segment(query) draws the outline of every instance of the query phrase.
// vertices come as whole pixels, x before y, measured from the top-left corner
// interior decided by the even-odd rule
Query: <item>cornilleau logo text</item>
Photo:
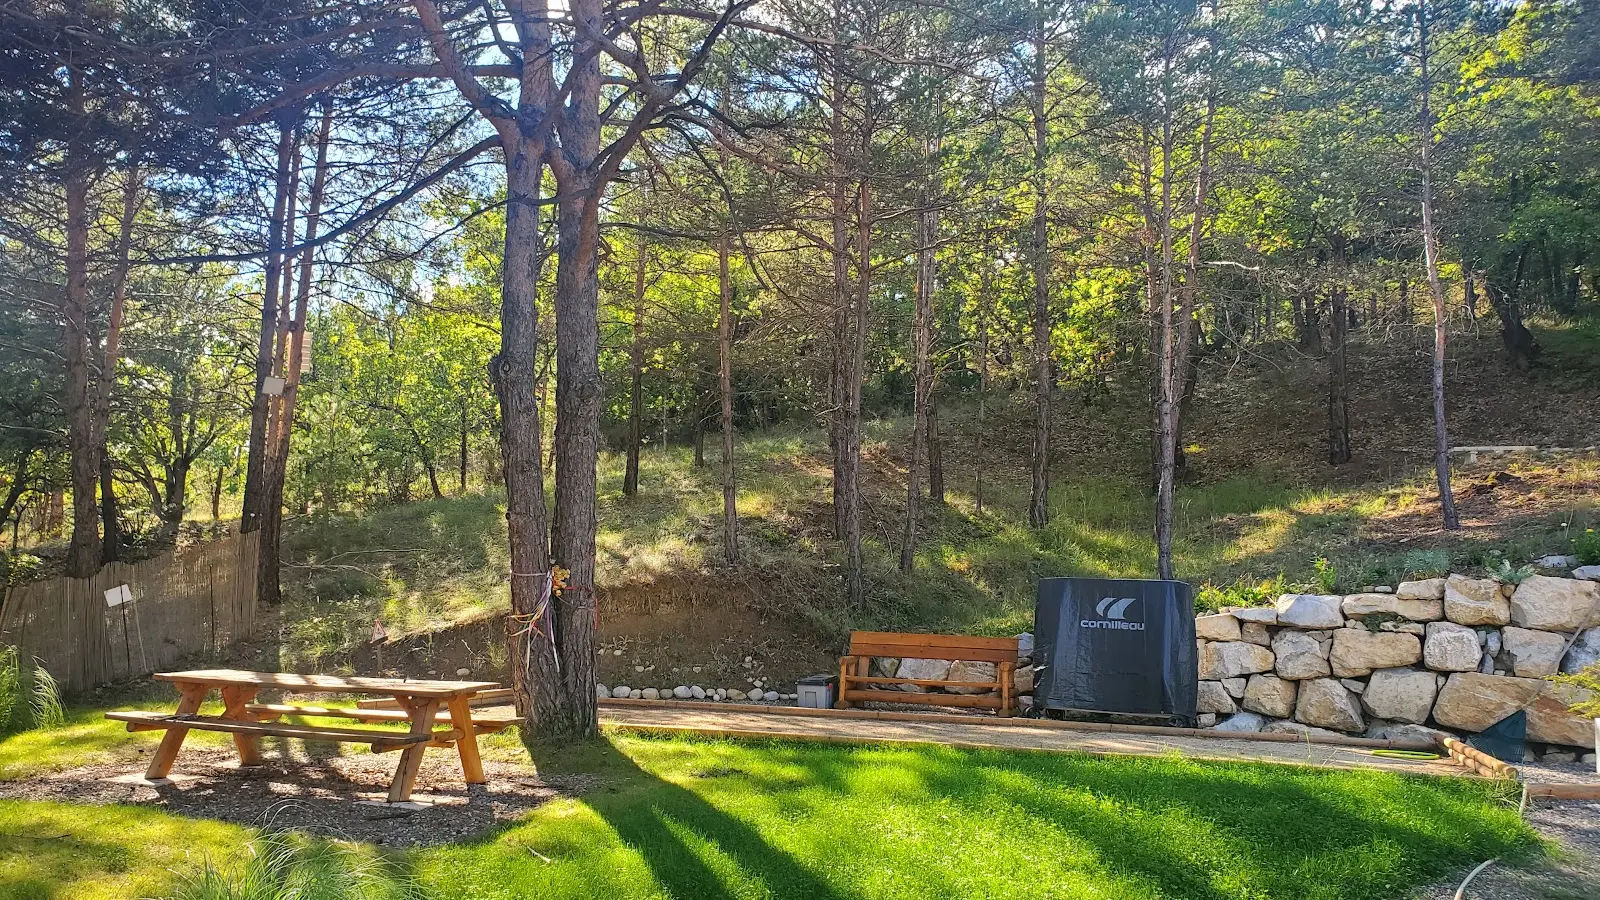
[[[1096,605],[1096,615],[1102,618],[1094,619],[1081,619],[1079,625],[1083,628],[1140,631],[1145,630],[1145,623],[1126,621],[1124,617],[1129,607],[1134,603],[1136,598],[1120,598],[1108,597],[1103,599]]]

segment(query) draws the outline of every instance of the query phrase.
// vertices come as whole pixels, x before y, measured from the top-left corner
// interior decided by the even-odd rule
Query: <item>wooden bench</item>
[[[175,683],[181,698],[174,713],[135,711],[106,713],[106,718],[125,722],[129,731],[165,731],[144,777],[155,780],[167,777],[189,730],[232,733],[242,766],[260,765],[259,739],[265,737],[366,744],[375,752],[401,751],[401,758],[387,796],[392,803],[409,799],[426,747],[456,747],[466,782],[475,785],[485,781],[476,735],[498,731],[517,723],[514,715],[473,714],[474,695],[500,689],[498,684],[487,682],[439,681],[251,672],[232,670],[204,670],[158,674],[153,677]],[[372,709],[278,703],[253,703],[262,688],[325,693],[369,693],[383,695],[389,706]],[[278,722],[284,715],[409,724],[408,731],[293,724]],[[225,708],[220,717],[197,714],[212,689],[220,692]]]
[[[840,661],[840,677],[835,708],[846,709],[856,702],[916,703],[942,706],[993,709],[1002,717],[1011,716],[1015,710],[1014,675],[1018,652],[1018,639],[929,634],[870,632],[853,632],[848,652]],[[890,657],[900,659],[927,659],[995,663],[996,681],[963,681],[908,678],[870,675],[870,664],[873,657]],[[960,687],[982,689],[984,693],[958,694],[916,692],[879,689],[872,686],[913,684],[923,687]]]

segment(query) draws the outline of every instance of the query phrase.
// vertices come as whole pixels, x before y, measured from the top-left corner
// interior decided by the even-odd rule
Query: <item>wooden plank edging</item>
[[[1349,737],[1332,738],[1321,736],[1310,738],[1295,734],[1232,732],[1220,733],[1207,729],[1198,729],[1025,718],[1021,717],[1001,718],[947,714],[854,709],[842,710],[784,706],[677,700],[640,700],[614,698],[598,701],[601,707],[671,708],[738,713],[762,713],[802,717],[869,719],[873,720],[978,725],[993,727],[1023,727],[1101,733],[1118,733],[1230,740],[1249,740],[1280,743],[1301,743],[1381,749],[1437,750],[1439,745],[1427,740],[1397,740]]]

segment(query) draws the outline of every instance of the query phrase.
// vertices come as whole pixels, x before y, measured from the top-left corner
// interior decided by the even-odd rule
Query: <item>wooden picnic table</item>
[[[223,670],[199,670],[155,674],[154,678],[172,682],[181,696],[175,713],[135,711],[106,713],[107,718],[127,722],[128,731],[165,730],[163,738],[144,776],[152,780],[166,778],[190,729],[232,733],[242,766],[260,765],[259,739],[264,736],[369,744],[374,752],[400,751],[400,760],[388,794],[390,803],[409,799],[426,746],[456,747],[467,784],[486,783],[476,735],[499,730],[514,724],[514,717],[473,715],[473,696],[500,688],[493,682],[419,680]],[[261,689],[324,693],[381,695],[382,708],[355,708],[253,702]],[[409,731],[399,732],[368,728],[291,725],[276,721],[286,715],[410,723]],[[200,707],[213,689],[219,691],[225,708],[221,716],[199,716]]]

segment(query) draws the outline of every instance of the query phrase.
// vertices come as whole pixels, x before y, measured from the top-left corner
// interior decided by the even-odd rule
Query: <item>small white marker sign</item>
[[[131,591],[127,584],[122,584],[107,590],[103,593],[108,607],[115,607],[132,601]]]
[[[263,379],[262,389],[262,393],[271,396],[279,396],[283,395],[286,383],[284,378],[277,376],[268,376]]]

